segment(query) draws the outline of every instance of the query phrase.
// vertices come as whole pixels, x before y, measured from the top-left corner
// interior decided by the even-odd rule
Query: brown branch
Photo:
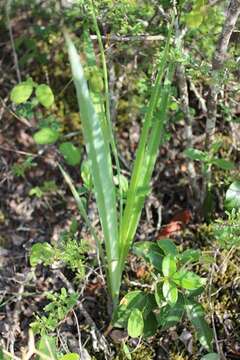
[[[103,40],[112,41],[126,42],[133,41],[158,41],[160,40],[165,41],[165,37],[162,35],[148,35],[142,34],[144,35],[127,36],[109,35],[105,36],[101,36]],[[93,40],[97,40],[97,35],[90,35],[91,39]]]
[[[185,68],[183,64],[179,63],[176,68],[176,77],[179,93],[181,104],[181,109],[183,113],[184,118],[185,130],[186,148],[193,148],[193,139],[192,126],[193,120],[192,116],[190,112],[189,101],[189,96]],[[199,190],[196,179],[196,172],[194,164],[191,159],[187,159],[187,165],[191,188],[193,192],[193,196],[191,196],[192,203],[198,201],[199,195]]]
[[[210,148],[214,137],[215,128],[216,124],[217,110],[217,100],[220,89],[218,82],[219,72],[223,69],[225,60],[226,60],[227,51],[231,35],[233,31],[240,13],[240,0],[230,0],[229,6],[227,10],[226,19],[224,24],[213,56],[212,63],[212,84],[210,87],[208,99],[207,104],[208,114],[206,125],[206,136],[205,147],[208,152]]]

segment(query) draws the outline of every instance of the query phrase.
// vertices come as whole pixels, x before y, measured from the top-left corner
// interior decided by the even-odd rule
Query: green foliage
[[[36,166],[37,165],[34,161],[34,159],[32,156],[28,156],[25,160],[20,163],[14,163],[11,170],[12,170],[13,175],[17,177],[22,177],[24,178],[26,174],[25,173],[30,169]]]
[[[205,320],[205,315],[203,307],[199,304],[191,299],[188,299],[185,304],[185,308],[189,319],[193,325],[196,331],[198,339],[202,346],[209,351],[213,350],[212,349],[212,344],[213,336],[212,331],[208,325]]]
[[[129,336],[136,338],[143,334],[144,326],[144,322],[143,318],[142,313],[139,309],[135,308],[131,311],[129,318],[128,319],[128,324],[127,328]]]
[[[210,353],[206,355],[201,358],[201,360],[220,360],[220,358],[218,354],[216,353]]]
[[[44,181],[43,185],[34,187],[29,191],[29,195],[31,196],[35,196],[39,198],[41,198],[47,195],[56,193],[58,191],[58,187],[55,182],[56,181],[51,180],[49,181]]]
[[[230,212],[226,212],[227,218],[226,220],[221,219],[217,219],[212,225],[212,229],[214,236],[221,247],[229,249],[234,246],[239,247],[240,245],[240,211],[235,209],[234,209]]]
[[[48,357],[53,360],[57,359],[57,355],[56,340],[54,337],[46,335],[43,335],[39,341],[37,345],[37,349],[42,355],[41,357],[40,353],[36,358],[38,360],[45,360],[45,359],[44,355]]]
[[[212,151],[210,154],[207,152],[202,151],[197,149],[189,148],[183,152],[189,158],[195,161],[201,161],[203,164],[205,169],[207,169],[210,165],[214,165],[223,170],[230,170],[234,169],[235,165],[230,161],[225,159],[221,159],[217,157],[214,155],[218,150],[218,148],[213,146]]]
[[[76,273],[76,278],[81,281],[85,275],[85,255],[89,249],[86,241],[82,240],[79,242],[76,238],[75,234],[71,230],[68,232],[64,232],[59,240],[61,241],[59,249],[61,254],[59,257],[66,265],[69,268]]]
[[[74,166],[79,164],[80,163],[81,155],[80,149],[76,147],[70,142],[63,142],[59,147],[59,149],[65,160],[68,165]]]
[[[48,85],[44,84],[39,85],[32,80],[32,78],[28,78],[27,80],[22,82],[14,87],[11,92],[10,97],[11,101],[18,105],[24,103],[30,98],[33,93],[34,87],[35,89],[36,100],[34,100],[35,104],[32,105],[36,105],[38,102],[45,107],[48,108],[54,103],[54,97],[53,93],[51,89]]]
[[[206,10],[205,7],[205,1],[203,0],[196,0],[195,2],[194,0],[193,6],[191,12],[185,15],[185,20],[186,24],[190,29],[194,29],[199,28],[200,25],[202,24]]]
[[[87,190],[90,191],[93,189],[93,183],[92,176],[90,170],[90,165],[89,161],[85,160],[84,160],[81,165],[81,177],[83,181],[83,183]]]
[[[239,209],[240,207],[240,181],[234,181],[229,187],[226,193],[226,195],[224,205],[226,209],[230,211],[233,209]]]
[[[44,84],[43,84],[36,86],[36,97],[40,104],[47,108],[49,108],[54,102],[54,96],[51,89],[48,85]]]
[[[79,241],[77,237],[77,227],[76,220],[73,220],[69,230],[63,231],[60,236],[59,242],[53,246],[46,242],[41,243],[37,243],[32,246],[30,254],[30,265],[35,268],[38,264],[42,264],[48,266],[56,262],[62,262],[76,274],[76,279],[81,281],[85,275],[85,255],[89,248],[87,244],[84,240]]]
[[[195,327],[198,339],[207,350],[211,350],[212,332],[205,320],[205,315],[202,306],[196,302],[196,297],[203,291],[203,287],[206,283],[206,279],[202,278],[188,269],[192,263],[200,260],[201,253],[196,250],[190,250],[180,253],[170,239],[164,239],[164,245],[160,244],[162,240],[158,241],[158,245],[150,242],[137,243],[134,247],[134,251],[144,257],[154,267],[153,280],[154,278],[153,291],[148,292],[136,291],[129,292],[121,301],[113,317],[113,325],[117,327],[126,327],[130,336],[137,336],[133,330],[133,324],[138,323],[137,332],[138,336],[142,335],[146,337],[154,334],[157,328],[166,329],[178,323],[182,318],[185,313],[194,327]],[[159,266],[155,264],[155,257],[157,253],[161,261],[161,269],[159,272]],[[149,255],[153,251],[154,256]],[[140,319],[140,314],[141,312],[142,318]]]
[[[65,288],[61,288],[61,293],[49,293],[51,292],[46,293],[46,298],[50,301],[44,308],[45,316],[40,316],[36,315],[36,319],[32,324],[31,322],[31,327],[35,334],[40,334],[43,338],[43,336],[55,331],[60,321],[64,320],[64,319],[72,308],[76,305],[78,297],[78,293],[68,293]]]
[[[76,353],[70,353],[66,354],[59,359],[60,360],[80,360],[80,358],[78,354]]]
[[[47,266],[53,263],[53,262],[55,258],[55,253],[54,249],[49,243],[45,242],[41,243],[37,243],[32,246],[30,256],[30,264],[32,267],[36,267],[37,265],[42,263]]]
[[[107,72],[103,48],[94,10],[92,6],[93,20],[98,37],[102,60],[106,104],[101,103],[101,97],[96,98],[94,94],[99,93],[102,89],[93,89],[89,91],[83,68],[75,47],[67,33],[65,35],[72,72],[77,94],[83,130],[96,200],[104,237],[107,260],[109,286],[113,300],[117,302],[122,273],[126,257],[134,237],[140,217],[146,195],[149,193],[149,185],[157,156],[158,150],[164,132],[174,66],[172,62],[167,70],[169,58],[169,48],[172,24],[169,29],[167,43],[159,65],[159,69],[152,92],[134,165],[132,176],[126,198],[126,205],[123,214],[122,209],[123,201],[120,170],[116,148],[112,133],[112,126],[110,122],[108,92]],[[112,150],[117,167],[120,196],[120,213],[117,212],[118,205],[116,194],[116,188],[114,183],[111,156]],[[96,69],[94,52],[87,35],[86,52],[89,67]],[[68,182],[76,200],[81,208],[81,214],[84,210],[79,197],[70,178],[61,170]],[[159,121],[153,121],[156,109],[159,104],[159,97],[160,101]],[[143,170],[142,162],[146,163]],[[89,76],[89,68],[86,75]],[[163,78],[166,72],[165,80]]]
[[[49,128],[45,127],[36,132],[33,136],[34,139],[36,143],[42,145],[53,144],[57,141],[59,137],[59,133],[51,128]]]
[[[19,104],[21,104],[27,101],[30,97],[33,91],[33,86],[31,82],[25,81],[15,86],[12,90],[10,96],[11,101],[18,105]]]

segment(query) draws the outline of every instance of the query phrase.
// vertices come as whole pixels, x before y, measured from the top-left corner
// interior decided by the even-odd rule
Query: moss
[[[153,350],[146,346],[142,344],[137,348],[137,349],[131,352],[131,359],[134,360],[151,360],[154,358],[154,354]],[[120,347],[117,357],[114,358],[114,360],[127,360],[127,357],[122,349]]]

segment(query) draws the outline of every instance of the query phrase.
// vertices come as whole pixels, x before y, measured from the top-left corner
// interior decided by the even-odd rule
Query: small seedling
[[[29,156],[23,161],[19,163],[14,163],[12,167],[12,172],[14,176],[18,177],[22,177],[24,178],[26,174],[25,173],[30,169],[38,165],[34,162],[34,158],[31,156]]]

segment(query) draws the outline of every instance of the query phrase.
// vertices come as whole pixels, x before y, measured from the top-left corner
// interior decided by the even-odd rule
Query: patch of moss
[[[131,352],[131,356],[132,360],[152,360],[154,357],[154,351],[148,347],[143,344],[142,344],[135,350]],[[127,360],[127,356],[125,354],[122,349],[119,349],[119,353],[118,353],[117,357],[114,358],[114,360]]]

